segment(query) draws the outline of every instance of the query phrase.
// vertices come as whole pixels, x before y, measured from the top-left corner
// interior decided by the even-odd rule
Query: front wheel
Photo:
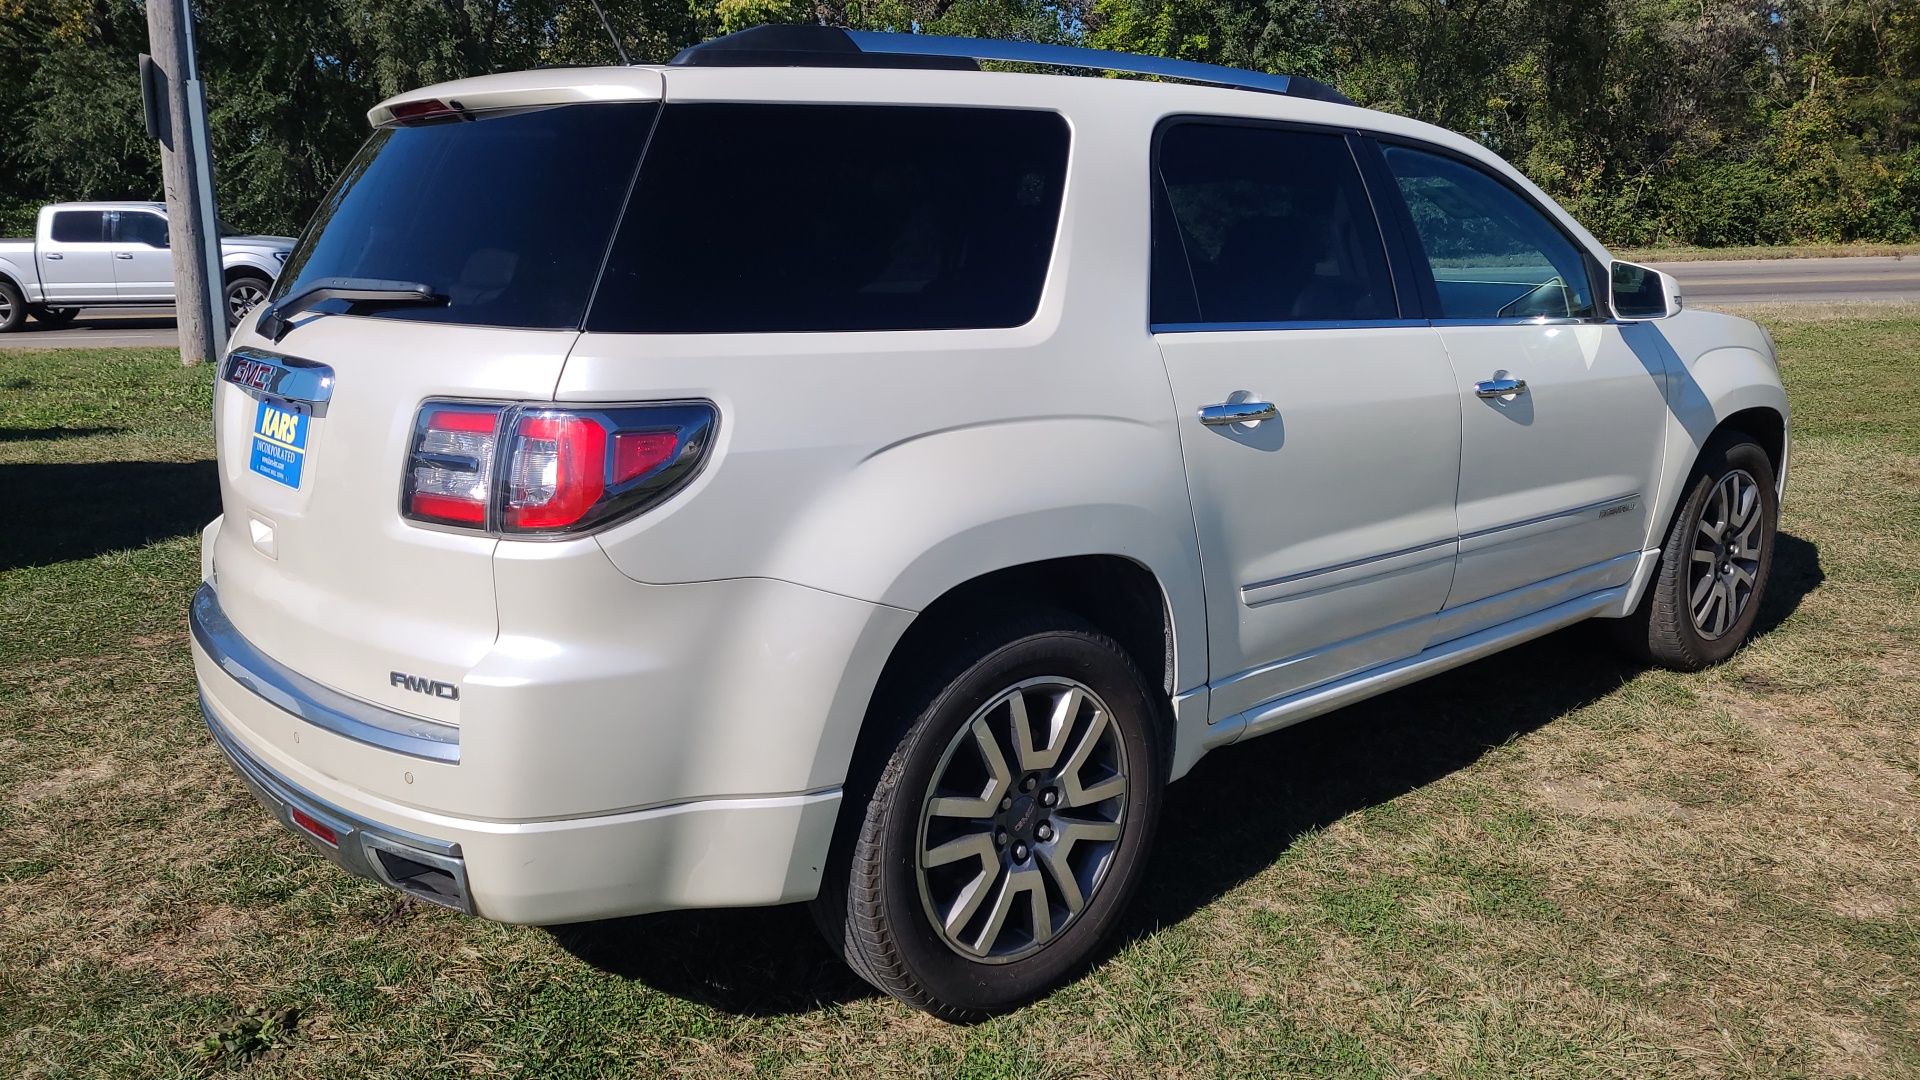
[[[250,275],[238,275],[229,280],[225,288],[226,315],[229,329],[235,327],[254,308],[266,300],[271,284],[267,279]]]
[[[28,311],[24,297],[18,288],[8,281],[0,278],[0,333],[15,331],[25,323]]]
[[[1663,545],[1657,570],[1637,610],[1615,626],[1618,641],[1635,657],[1678,671],[1696,671],[1728,660],[1752,632],[1770,574],[1778,523],[1778,505],[1773,467],[1763,448],[1750,438],[1738,435],[1709,442],[1694,470]]]
[[[945,1019],[968,1020],[1006,1010],[1054,989],[1084,966],[1118,923],[1143,870],[1157,819],[1165,771],[1162,705],[1125,652],[1109,637],[1067,615],[1036,615],[969,635],[904,703],[914,717],[869,794],[849,812],[850,860],[830,868],[815,913],[854,970],[883,991]]]

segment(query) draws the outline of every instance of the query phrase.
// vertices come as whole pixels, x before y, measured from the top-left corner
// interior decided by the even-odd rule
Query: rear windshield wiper
[[[290,330],[292,317],[329,300],[348,300],[351,308],[369,305],[445,304],[449,297],[436,293],[429,285],[415,282],[349,277],[317,278],[303,288],[279,299],[263,313],[255,329],[277,343]]]

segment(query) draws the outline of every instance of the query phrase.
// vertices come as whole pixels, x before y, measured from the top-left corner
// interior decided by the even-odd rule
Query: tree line
[[[1512,161],[1610,244],[1724,244],[1920,239],[1920,0],[602,0],[635,60],[662,61],[687,44],[764,22],[807,22],[1090,45],[1316,77],[1364,104],[1460,130]],[[209,99],[222,216],[246,229],[297,234],[368,130],[364,112],[384,96],[443,79],[533,66],[612,63],[615,55],[588,0],[196,0],[198,50]],[[0,234],[25,234],[40,203],[62,199],[159,197],[158,149],[143,134],[136,59],[146,48],[145,10],[133,0],[0,0]]]

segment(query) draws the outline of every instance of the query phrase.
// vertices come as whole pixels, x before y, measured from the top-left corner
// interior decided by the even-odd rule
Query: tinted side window
[[[59,211],[54,214],[51,230],[51,239],[57,242],[70,243],[99,243],[108,241],[106,212],[94,210],[77,211]]]
[[[278,298],[318,278],[341,276],[421,282],[450,298],[445,306],[361,310],[374,317],[520,328],[578,328],[658,106],[650,103],[606,103],[561,106],[426,126],[379,129],[355,157],[288,260],[274,294]]]
[[[1398,313],[1382,241],[1360,174],[1343,136],[1257,127],[1191,123],[1167,129],[1160,140],[1158,170],[1166,192],[1156,212],[1173,216],[1195,300],[1190,306],[1160,279],[1182,269],[1166,250],[1173,231],[1157,221],[1153,322],[1185,322],[1183,307],[1197,306],[1199,319],[1208,322],[1268,322],[1393,319]]]
[[[962,108],[729,104],[687,104],[666,107],[597,295],[587,328],[615,332],[694,333],[935,329],[1019,326],[1037,310],[1057,231],[1070,137],[1065,119],[1049,112]]]
[[[151,247],[164,248],[169,246],[168,224],[164,217],[152,213],[133,211],[123,211],[115,214],[117,221],[115,228],[116,240],[120,242],[144,244]]]
[[[1386,146],[1385,158],[1404,196],[1433,273],[1443,318],[1591,317],[1594,312],[1592,292],[1582,254],[1536,207],[1504,184],[1473,167],[1445,156],[1396,146]]]

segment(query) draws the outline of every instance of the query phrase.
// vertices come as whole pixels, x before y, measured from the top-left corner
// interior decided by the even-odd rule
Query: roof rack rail
[[[1276,75],[1210,64],[1107,50],[1035,43],[922,34],[861,31],[817,25],[766,25],[730,34],[680,51],[669,63],[682,66],[804,66],[973,69],[983,60],[1124,72],[1352,105],[1351,100],[1324,83],[1298,76]]]

